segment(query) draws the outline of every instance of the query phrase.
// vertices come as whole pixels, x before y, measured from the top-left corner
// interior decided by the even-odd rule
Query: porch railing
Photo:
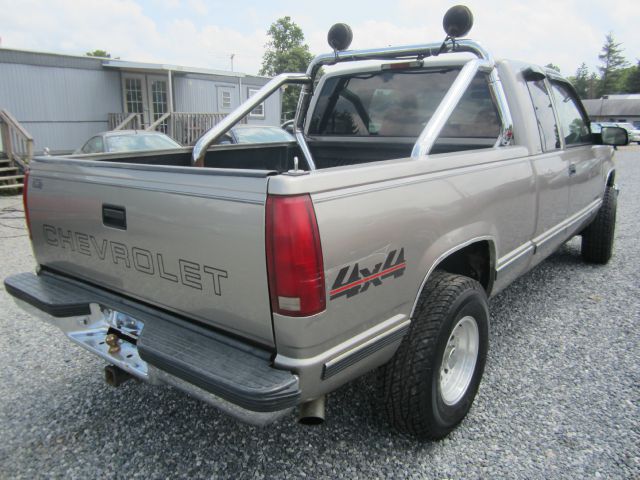
[[[171,117],[171,129],[174,139],[183,145],[188,146],[194,145],[199,138],[207,131],[222,120],[227,115],[223,113],[196,113],[174,112]]]
[[[225,113],[204,113],[182,112],[172,112],[164,114],[146,128],[145,130],[151,131],[151,130],[165,133],[184,146],[192,146],[207,131],[228,115]],[[246,118],[241,122],[246,124]]]
[[[135,113],[109,113],[108,118],[109,130],[118,130],[129,129],[138,130],[142,129],[143,122],[142,121],[141,114]]]
[[[15,162],[23,171],[33,156],[34,150],[34,141],[31,135],[26,130],[8,111],[4,109],[0,111],[0,129],[2,144],[2,150],[8,159]]]
[[[171,136],[171,129],[168,120],[172,113],[168,112],[161,116],[151,124],[144,129],[150,131],[158,131],[167,134]]]
[[[152,123],[144,127],[141,114],[115,113],[108,114],[109,130],[134,129],[143,129],[147,131],[157,131],[167,134],[182,145],[187,146],[192,146],[204,133],[224,119],[228,115],[224,113],[167,112],[158,118]],[[248,119],[244,118],[240,123],[246,123]]]

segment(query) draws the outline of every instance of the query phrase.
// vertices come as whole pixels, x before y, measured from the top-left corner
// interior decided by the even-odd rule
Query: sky
[[[233,70],[251,74],[258,73],[267,40],[266,32],[272,22],[287,14],[301,27],[313,54],[328,52],[326,34],[332,23],[345,22],[352,27],[354,38],[351,48],[372,48],[381,46],[437,42],[443,40],[442,18],[446,9],[459,2],[434,0],[358,1],[254,0],[234,1],[176,0],[0,0],[0,47],[83,55],[95,49],[103,49],[124,60],[169,64],[224,70],[231,70],[230,56],[234,53]],[[583,61],[594,71],[606,33],[613,32],[616,42],[621,42],[624,56],[634,65],[640,58],[640,10],[628,1],[543,0],[525,1],[467,0],[464,4],[474,13],[474,26],[468,37],[480,42],[497,58],[510,58],[541,64],[552,63],[559,66],[564,75],[572,75]]]

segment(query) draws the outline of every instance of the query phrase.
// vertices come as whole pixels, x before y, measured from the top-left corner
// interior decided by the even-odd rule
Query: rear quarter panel
[[[271,178],[269,193],[288,194],[311,192],[318,221],[324,258],[327,293],[327,308],[325,312],[309,318],[290,318],[274,315],[274,328],[278,353],[293,357],[308,357],[326,350],[345,340],[394,316],[409,318],[422,285],[429,270],[443,254],[475,239],[490,240],[497,258],[515,249],[531,238],[535,222],[535,184],[526,148],[508,147],[502,149],[438,155],[422,160],[400,160],[354,167],[328,169],[297,178],[283,176]],[[331,295],[331,291],[344,284],[345,275],[356,280],[398,264],[401,251],[406,265],[404,271],[394,271],[377,283],[362,284],[349,295]]]

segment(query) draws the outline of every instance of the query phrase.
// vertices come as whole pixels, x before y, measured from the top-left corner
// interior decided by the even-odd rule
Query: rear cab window
[[[499,113],[490,90],[488,74],[479,72],[471,83],[445,125],[441,133],[441,138],[483,138],[495,141],[500,134],[501,124]]]
[[[431,118],[459,73],[459,68],[429,69],[373,72],[331,78],[327,80],[320,94],[310,122],[309,135],[352,137],[389,137],[417,139]],[[442,131],[436,145],[454,139],[487,139],[476,143],[481,147],[493,147],[500,133],[501,123],[498,111],[488,85],[488,74],[478,73],[456,107]]]
[[[371,72],[334,77],[327,80],[320,94],[310,122],[309,134],[313,135],[403,137],[417,137],[423,129],[444,97],[459,72],[458,68],[442,69]]]

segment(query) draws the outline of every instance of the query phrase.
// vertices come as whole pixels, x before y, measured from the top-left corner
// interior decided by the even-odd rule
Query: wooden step
[[[24,175],[11,175],[9,176],[0,176],[0,181],[13,180],[22,180],[24,177]]]
[[[4,158],[6,159],[0,159],[0,165],[6,165],[11,164],[11,160]]]
[[[18,169],[18,167],[0,167],[0,173],[4,172],[17,171]]]

